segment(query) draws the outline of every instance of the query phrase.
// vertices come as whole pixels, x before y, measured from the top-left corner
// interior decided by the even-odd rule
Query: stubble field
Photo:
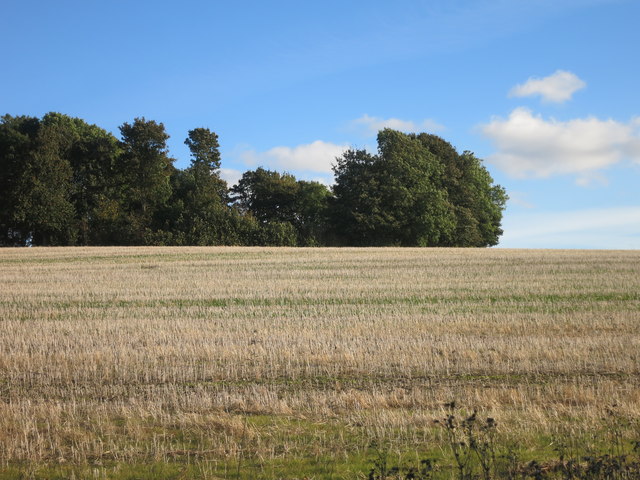
[[[457,422],[477,411],[477,438],[499,450],[492,462],[519,473],[534,458],[541,466],[574,455],[630,452],[640,432],[640,251],[539,251],[486,249],[316,249],[203,247],[199,248],[45,248],[0,250],[0,478],[329,478],[365,478],[369,473],[385,479],[387,465],[401,467],[395,478],[407,478],[409,465],[437,465],[422,478],[459,478],[461,471],[453,453],[464,425],[449,429],[446,419],[452,414]],[[462,450],[482,475],[481,455],[469,450],[469,440]]]

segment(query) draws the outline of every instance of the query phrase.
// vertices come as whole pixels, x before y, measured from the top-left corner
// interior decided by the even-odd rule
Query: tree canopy
[[[441,246],[487,246],[496,245],[501,234],[500,221],[507,197],[503,188],[494,184],[489,173],[472,153],[466,151],[461,155],[448,143],[437,136],[426,134],[406,134],[386,128],[378,134],[378,154],[374,155],[362,150],[348,150],[337,162],[333,169],[335,174],[333,220],[332,224],[338,234],[342,234],[344,243],[356,245]]]
[[[334,160],[334,185],[296,179],[291,173],[272,171],[261,167],[244,173],[238,183],[230,188],[220,175],[221,159],[218,135],[207,128],[190,129],[184,142],[189,148],[192,160],[186,169],[177,169],[167,147],[168,136],[162,123],[140,117],[120,126],[120,139],[96,125],[58,113],[49,113],[41,118],[5,115],[0,121],[0,245],[274,245],[307,246],[329,245],[386,246],[453,246],[476,247],[496,245],[502,233],[501,221],[507,198],[505,190],[495,183],[479,158],[467,150],[461,154],[442,138],[425,133],[405,134],[388,128],[379,132],[377,153],[352,148]]]

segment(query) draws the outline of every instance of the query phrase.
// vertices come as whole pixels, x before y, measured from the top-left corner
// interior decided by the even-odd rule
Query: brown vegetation
[[[496,418],[501,434],[539,445],[561,433],[598,443],[593,434],[603,429],[603,408],[614,404],[624,418],[640,417],[640,252],[416,249],[156,248],[45,248],[0,250],[0,461],[6,466],[19,462],[45,463],[167,460],[175,457],[238,458],[241,451],[256,461],[312,455],[343,460],[366,451],[371,439],[385,439],[399,451],[420,449],[447,440],[433,420],[445,416],[443,404],[452,400]],[[630,438],[637,433],[631,425],[621,434]]]

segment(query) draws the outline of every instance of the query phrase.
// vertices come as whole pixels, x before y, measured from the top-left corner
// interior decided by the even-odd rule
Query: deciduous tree
[[[482,246],[495,245],[502,232],[500,223],[507,196],[502,187],[493,184],[493,180],[478,158],[469,152],[460,155],[450,144],[438,137],[426,134],[406,134],[386,128],[378,134],[378,154],[374,155],[362,150],[349,150],[334,165],[335,180],[331,222],[334,234],[345,244],[356,245],[442,246]]]
[[[175,170],[173,166],[173,159],[169,157],[166,142],[170,136],[165,132],[164,124],[142,118],[136,118],[132,124],[124,123],[120,128],[122,139],[120,145],[123,151],[119,158],[118,169],[127,219],[127,227],[121,238],[127,243],[140,244],[146,243],[145,236],[155,230],[154,217],[165,205],[171,194],[170,177]]]

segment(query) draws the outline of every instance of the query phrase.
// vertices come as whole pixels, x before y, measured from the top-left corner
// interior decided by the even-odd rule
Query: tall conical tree
[[[172,217],[176,228],[183,233],[183,241],[188,244],[211,245],[237,243],[235,232],[229,232],[229,217],[231,213],[228,205],[227,184],[220,176],[220,167],[221,161],[217,134],[206,128],[196,128],[188,132],[188,136],[184,143],[189,147],[191,154],[191,165],[185,170],[177,173],[173,180],[174,184],[173,210]]]

